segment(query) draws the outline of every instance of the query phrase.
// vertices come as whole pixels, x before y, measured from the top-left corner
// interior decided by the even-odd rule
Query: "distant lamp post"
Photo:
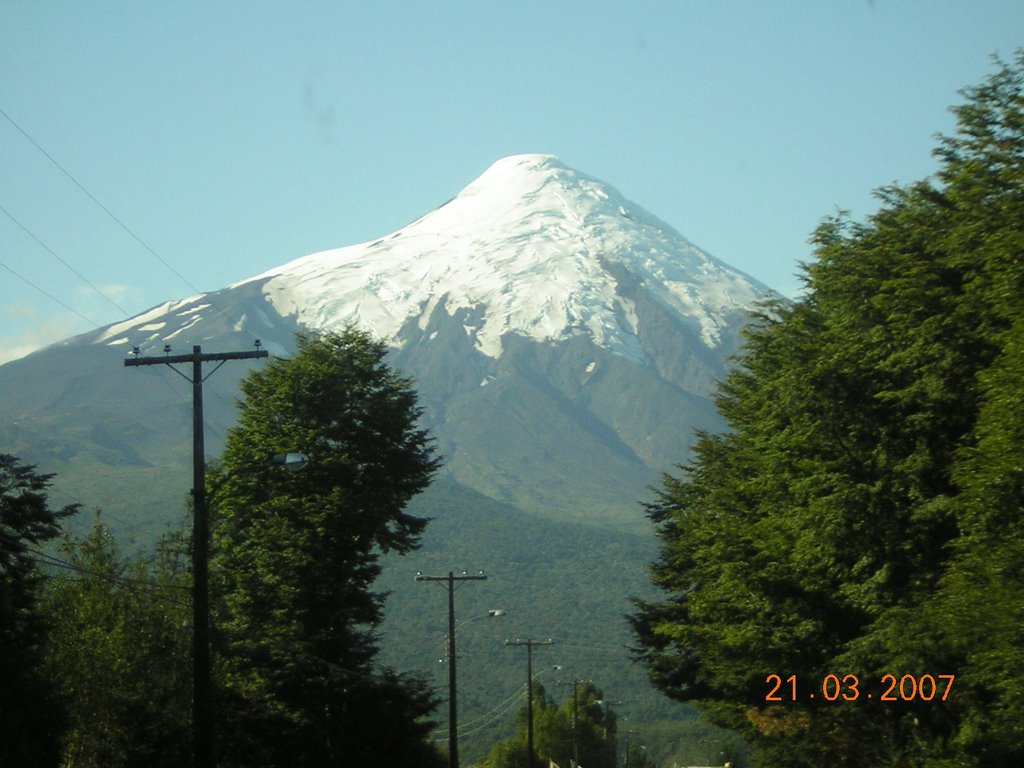
[[[504,616],[506,612],[502,609],[492,609],[485,613],[481,614],[456,622],[455,629],[456,632],[465,625],[479,619],[488,618],[494,618]],[[451,632],[445,634],[445,642],[446,654],[445,658],[438,660],[442,663],[448,661],[450,656],[450,644]]]
[[[502,609],[491,609],[486,612],[457,622],[455,629],[456,630],[473,621],[485,618],[492,618],[504,616],[506,612]]]

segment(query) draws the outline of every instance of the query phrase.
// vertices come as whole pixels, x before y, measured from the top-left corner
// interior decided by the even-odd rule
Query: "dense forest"
[[[814,234],[815,258],[804,267],[806,290],[797,301],[768,303],[748,332],[745,351],[719,391],[718,406],[730,425],[727,433],[701,436],[694,459],[665,483],[650,512],[661,540],[661,555],[651,574],[663,597],[640,604],[633,621],[652,680],[670,696],[697,703],[712,721],[742,733],[755,747],[758,766],[1019,765],[1024,759],[1024,673],[1019,662],[1024,640],[1024,468],[1024,91],[1024,51],[980,85],[964,90],[955,135],[941,137],[935,152],[941,167],[935,179],[880,190],[880,210],[861,224],[841,214],[823,222]]]

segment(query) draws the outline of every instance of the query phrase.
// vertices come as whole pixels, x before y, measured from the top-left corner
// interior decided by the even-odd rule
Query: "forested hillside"
[[[634,620],[652,679],[670,696],[698,703],[714,721],[740,732],[755,744],[760,766],[1010,765],[1024,762],[1024,675],[1019,662],[1024,640],[1024,469],[1024,52],[980,85],[964,90],[955,135],[941,137],[935,152],[942,166],[935,179],[879,191],[880,210],[861,224],[841,214],[824,222],[814,235],[815,259],[805,266],[806,293],[794,304],[769,304],[748,335],[746,352],[719,392],[718,408],[730,425],[727,433],[701,436],[694,460],[679,477],[668,478],[650,510],[661,540],[661,556],[652,573],[663,599],[642,604]]]

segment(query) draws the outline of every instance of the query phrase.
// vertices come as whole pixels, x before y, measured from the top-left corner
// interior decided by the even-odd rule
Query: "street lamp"
[[[305,467],[308,461],[308,457],[304,454],[297,452],[285,452],[287,453],[276,454],[271,457],[271,464],[282,466],[291,471],[297,471]]]
[[[465,625],[473,621],[485,618],[494,618],[504,616],[506,612],[502,609],[491,609],[486,612],[457,622],[454,628],[456,632]],[[451,633],[446,633],[445,638],[445,647],[446,651],[445,658],[439,659],[440,664],[449,660],[449,648]]]

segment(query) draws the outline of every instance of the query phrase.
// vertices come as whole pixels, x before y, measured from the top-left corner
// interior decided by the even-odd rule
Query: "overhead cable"
[[[192,290],[198,294],[203,292],[197,288],[183,275],[164,259],[139,236],[112,212],[50,154],[24,129],[5,111],[0,107],[0,114],[6,119],[41,153],[64,175],[101,209],[124,231],[135,240],[147,251],[180,279]]]
[[[109,303],[125,317],[130,313],[126,310],[78,271],[44,242],[2,205],[0,205],[0,210],[30,237],[84,283]]]

